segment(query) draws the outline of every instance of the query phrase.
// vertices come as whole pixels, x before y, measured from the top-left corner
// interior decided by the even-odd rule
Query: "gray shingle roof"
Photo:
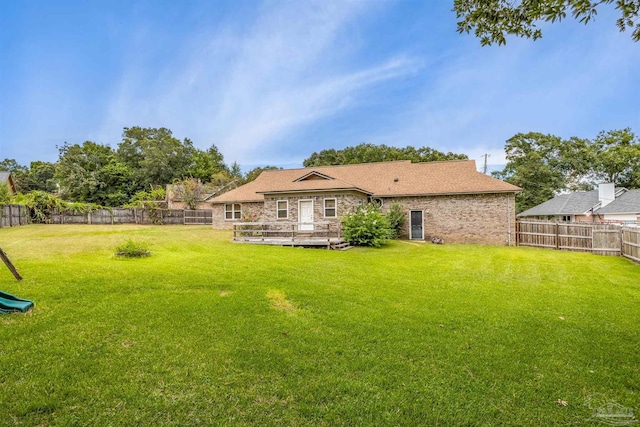
[[[598,190],[592,190],[593,191],[567,193],[557,196],[543,203],[518,214],[518,217],[527,216],[564,215],[584,214],[599,203]]]
[[[619,196],[612,202],[604,207],[597,210],[596,214],[612,214],[635,213],[640,213],[640,189],[627,191]]]
[[[0,183],[5,183],[8,181],[9,177],[11,174],[11,172],[1,171],[0,172]]]

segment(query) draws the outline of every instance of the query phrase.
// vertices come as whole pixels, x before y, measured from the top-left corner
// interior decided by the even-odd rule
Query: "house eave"
[[[311,193],[323,193],[341,191],[354,191],[362,193],[368,195],[373,195],[373,193],[367,191],[356,187],[350,188],[341,188],[319,189],[314,189],[292,190],[264,191],[256,192],[259,194],[269,195],[286,194]]]
[[[517,193],[522,190],[501,190],[499,191],[484,191],[462,192],[453,192],[431,193],[418,193],[396,194],[373,194],[373,196],[381,198],[413,197],[443,196],[454,195],[463,195],[486,194],[500,194]]]

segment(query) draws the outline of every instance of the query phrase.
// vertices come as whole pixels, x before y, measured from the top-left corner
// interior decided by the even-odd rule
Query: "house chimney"
[[[601,208],[607,205],[615,200],[615,184],[611,183],[601,183],[598,187],[599,200],[601,203]]]

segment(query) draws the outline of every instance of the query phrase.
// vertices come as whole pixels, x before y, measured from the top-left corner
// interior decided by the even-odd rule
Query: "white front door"
[[[313,231],[314,227],[313,226],[314,215],[313,214],[313,200],[299,200],[299,230],[304,231]]]

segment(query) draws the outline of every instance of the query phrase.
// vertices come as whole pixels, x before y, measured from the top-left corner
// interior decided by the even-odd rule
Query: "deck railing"
[[[289,222],[238,222],[233,224],[233,240],[239,242],[256,242],[274,240],[293,243],[316,242],[325,242],[329,244],[334,240],[339,240],[341,237],[341,227],[340,223],[330,222],[315,222],[311,223]]]

